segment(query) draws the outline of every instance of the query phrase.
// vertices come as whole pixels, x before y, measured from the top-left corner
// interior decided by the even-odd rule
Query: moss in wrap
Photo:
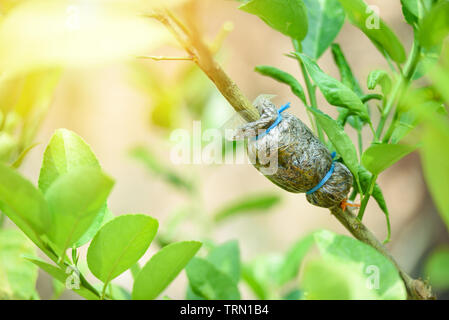
[[[255,100],[254,104],[261,116],[259,120],[249,123],[238,129],[236,139],[248,138],[247,151],[254,166],[272,182],[287,191],[295,193],[304,193],[316,186],[330,170],[333,161],[329,150],[320,142],[303,122],[293,115],[286,112],[282,112],[282,120],[266,134],[266,130],[274,123],[278,117],[276,106],[270,101],[268,96],[262,95]],[[324,185],[312,194],[306,195],[307,200],[314,205],[329,208],[339,205],[347,196],[351,188],[353,179],[352,175],[346,166],[339,162],[335,162],[334,172]],[[273,162],[277,165],[273,171]],[[258,139],[254,138],[259,134]]]

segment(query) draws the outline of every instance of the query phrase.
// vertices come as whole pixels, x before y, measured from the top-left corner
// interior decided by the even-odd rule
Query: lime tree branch
[[[340,207],[331,208],[331,212],[350,233],[357,239],[371,246],[390,260],[394,264],[403,280],[406,287],[409,299],[420,300],[427,300],[435,298],[429,286],[421,280],[413,279],[401,268],[385,247],[363,223],[347,208],[345,212]]]
[[[193,60],[211,80],[222,94],[236,111],[240,113],[246,121],[251,122],[257,120],[259,116],[257,109],[252,105],[235,83],[224,71],[219,64],[215,61],[211,52],[207,46],[203,41],[195,25],[191,20],[187,28],[170,12],[167,11],[162,13],[153,15],[150,17],[155,18],[165,25],[167,28],[175,37]],[[423,281],[413,279],[404,271],[400,267],[384,246],[362,222],[349,210],[344,211],[338,207],[330,208],[331,212],[348,231],[357,239],[371,246],[390,260],[397,268],[406,286],[409,298],[423,300],[434,298],[430,288]]]

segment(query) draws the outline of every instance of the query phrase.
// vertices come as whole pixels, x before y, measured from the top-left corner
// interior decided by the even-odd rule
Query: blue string
[[[281,114],[284,111],[289,108],[290,108],[290,102],[284,105],[277,111],[278,115],[277,119],[275,121],[266,131],[261,134],[257,136],[256,135],[256,140],[257,140],[267,134],[273,129],[281,122],[283,118]]]
[[[313,188],[306,192],[307,195],[309,195],[313,193],[322,187],[329,179],[332,175],[334,171],[335,164],[335,160],[334,160],[331,165],[331,167],[327,173],[319,183]],[[331,156],[333,160],[336,156],[336,152],[332,152]]]

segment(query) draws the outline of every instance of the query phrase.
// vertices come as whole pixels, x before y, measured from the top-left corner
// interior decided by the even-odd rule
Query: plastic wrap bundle
[[[303,122],[296,117],[284,111],[289,105],[277,110],[275,105],[270,101],[268,96],[263,95],[258,97],[254,103],[261,116],[259,120],[247,124],[238,129],[236,139],[248,138],[247,149],[249,155],[258,155],[253,163],[256,168],[275,184],[289,192],[298,193],[306,193],[306,198],[311,204],[322,207],[329,208],[339,205],[347,196],[352,185],[353,177],[347,167],[342,163],[334,161],[333,157],[326,147],[320,142]],[[277,167],[271,172],[267,169],[273,164],[260,161],[259,155],[267,154],[272,159],[276,155]]]

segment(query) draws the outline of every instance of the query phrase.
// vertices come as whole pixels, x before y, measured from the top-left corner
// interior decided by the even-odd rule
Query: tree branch
[[[398,270],[400,275],[406,286],[409,299],[418,300],[424,300],[435,299],[430,287],[425,282],[411,278],[398,264],[383,245],[365,225],[348,209],[345,211],[338,207],[330,208],[331,212],[340,222],[355,238],[372,247],[390,260]]]
[[[204,43],[192,19],[188,20],[188,28],[183,25],[171,12],[167,11],[165,13],[152,16],[162,22],[175,37],[202,70],[211,80],[231,105],[246,121],[251,122],[255,121],[260,117],[258,111],[249,101],[234,82],[214,59],[210,50]],[[400,275],[406,286],[409,299],[427,300],[435,298],[430,288],[425,282],[411,278],[398,264],[383,245],[363,223],[349,210],[343,211],[338,206],[330,209],[331,212],[350,233],[357,239],[371,246],[390,260],[398,270]]]

